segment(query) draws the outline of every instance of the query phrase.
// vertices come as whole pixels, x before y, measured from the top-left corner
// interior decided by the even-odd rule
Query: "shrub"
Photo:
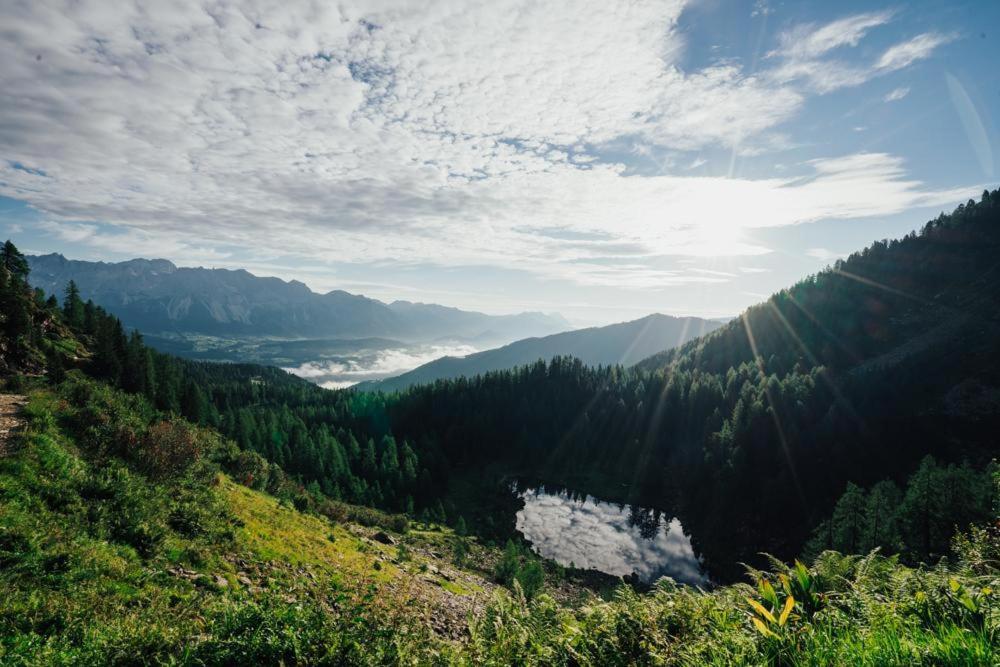
[[[0,526],[0,568],[4,569],[17,567],[37,554],[37,548],[31,539],[30,535],[24,531],[11,526]]]
[[[202,446],[193,428],[186,421],[174,418],[152,425],[144,436],[140,453],[138,457],[142,469],[153,478],[164,478],[179,475],[202,456]]]
[[[516,575],[516,579],[522,589],[526,599],[531,600],[542,588],[544,584],[544,574],[541,566],[537,560],[532,558],[520,570]]]
[[[166,535],[165,499],[160,496],[146,483],[132,475],[120,464],[111,463],[102,470],[95,472],[80,490],[81,495],[90,499],[89,514],[91,521],[99,528],[107,532],[108,537],[114,541],[132,546],[141,556],[148,557],[153,556]]]
[[[508,540],[500,560],[495,568],[494,575],[497,581],[506,586],[512,585],[520,568],[520,551],[517,546],[512,540]]]

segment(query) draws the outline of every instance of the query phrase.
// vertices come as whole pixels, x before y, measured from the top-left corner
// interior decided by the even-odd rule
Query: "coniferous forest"
[[[157,408],[214,428],[298,480],[312,493],[418,517],[424,511],[441,520],[458,521],[452,482],[490,470],[496,485],[516,476],[539,479],[620,501],[658,508],[683,519],[714,577],[732,579],[762,551],[788,558],[821,546],[855,551],[882,545],[917,563],[943,555],[954,529],[987,517],[991,504],[989,478],[1000,418],[992,390],[1000,380],[1000,267],[1000,193],[994,190],[934,220],[905,238],[877,243],[773,296],[716,332],[632,367],[587,367],[570,358],[424,386],[393,395],[325,391],[276,369],[250,365],[195,363],[155,352],[102,308],[81,301],[76,285],[68,284],[62,300],[27,289],[27,265],[11,244],[5,245],[7,364],[43,364],[37,345],[49,328],[65,327],[88,343],[94,354],[83,365],[90,374],[145,398]],[[864,538],[844,521],[892,526]],[[508,538],[509,525],[473,525],[493,537]],[[492,514],[495,508],[466,506],[462,513]],[[49,350],[48,359],[63,367],[74,363]]]
[[[788,647],[783,627],[794,607],[796,623],[805,623],[842,592],[817,592],[815,577],[832,577],[832,553],[892,555],[877,567],[914,567],[955,559],[956,539],[983,572],[995,572],[989,533],[974,532],[996,521],[1000,367],[1000,201],[999,189],[939,217],[902,239],[879,242],[781,292],[710,334],[630,367],[588,367],[568,356],[471,378],[442,381],[392,394],[328,391],[271,367],[189,361],[157,352],[105,310],[82,298],[72,282],[59,297],[31,288],[27,262],[10,241],[0,252],[0,366],[10,391],[48,392],[51,412],[31,438],[62,427],[79,440],[85,467],[120,458],[126,486],[139,513],[148,509],[139,479],[160,485],[181,475],[201,491],[166,491],[176,511],[169,518],[93,519],[97,536],[130,544],[140,560],[162,554],[175,535],[201,535],[210,550],[226,529],[209,515],[188,516],[212,474],[190,467],[201,459],[245,487],[281,499],[296,511],[401,532],[413,525],[454,527],[455,564],[464,563],[471,545],[507,545],[494,577],[531,599],[548,578],[532,555],[514,542],[511,482],[534,480],[656,510],[656,517],[679,517],[715,586],[742,580],[749,566],[759,579],[760,611],[749,628],[765,645],[746,648],[781,663]],[[0,556],[20,585],[52,565],[24,559],[49,549],[10,524],[3,529]],[[534,615],[550,613],[523,598],[488,608],[487,618],[523,613],[529,642],[563,642]],[[952,592],[990,638],[997,628],[989,588],[973,589],[953,578]],[[0,613],[0,622],[30,644],[46,634],[42,625],[18,626],[12,615],[25,607]],[[486,625],[472,633],[478,658],[500,650],[495,628]],[[81,498],[119,498],[110,477],[81,485]],[[763,568],[798,558],[822,564],[768,577]],[[614,598],[614,615],[662,602],[632,600],[632,591]],[[57,501],[38,496],[48,512],[62,512]],[[34,648],[7,644],[3,648],[27,656]],[[596,652],[584,664],[604,663]],[[411,558],[400,549],[396,564]],[[788,584],[777,593],[771,580]]]

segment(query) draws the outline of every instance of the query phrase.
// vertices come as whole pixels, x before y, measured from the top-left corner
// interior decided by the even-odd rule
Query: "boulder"
[[[396,540],[389,535],[383,531],[379,531],[373,535],[372,539],[377,542],[388,545],[396,545]]]

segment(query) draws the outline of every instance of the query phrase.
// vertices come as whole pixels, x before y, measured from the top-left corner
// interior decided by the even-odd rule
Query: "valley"
[[[738,319],[631,365],[594,365],[566,355],[389,392],[327,389],[272,365],[187,359],[155,350],[113,314],[69,288],[62,303],[28,287],[30,268],[9,241],[0,256],[6,423],[25,396],[24,428],[8,434],[0,470],[0,553],[10,594],[0,606],[3,657],[28,663],[113,661],[120,651],[213,665],[237,661],[328,663],[502,663],[569,661],[572,654],[603,665],[608,650],[630,662],[684,655],[685,662],[723,654],[725,662],[775,661],[784,651],[808,661],[821,654],[848,662],[886,641],[899,656],[961,656],[959,664],[988,662],[992,655],[996,493],[997,351],[994,337],[997,228],[998,190],[901,240],[877,244],[751,308]],[[258,345],[293,359],[330,343],[271,340]],[[929,596],[942,602],[933,623],[920,614]],[[640,613],[630,638],[610,629]],[[795,635],[781,635],[794,609]],[[88,627],[82,638],[64,627]]]
[[[501,0],[497,2],[313,0],[6,0],[0,9],[0,667],[1000,667],[1000,81],[1000,1],[832,2],[813,0]]]

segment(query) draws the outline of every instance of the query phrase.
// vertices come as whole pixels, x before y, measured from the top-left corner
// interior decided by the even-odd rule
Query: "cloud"
[[[769,53],[768,58],[778,55],[798,60],[812,59],[826,54],[830,51],[845,46],[856,46],[871,29],[888,23],[894,14],[890,11],[855,14],[820,26],[813,24],[801,24],[782,33],[779,37],[780,48]]]
[[[379,349],[359,349],[332,359],[322,359],[303,363],[298,366],[284,368],[284,370],[328,388],[344,388],[363,381],[392,377],[444,356],[464,356],[480,351],[476,347],[466,344],[438,344]]]
[[[842,255],[825,248],[810,248],[806,250],[806,255],[824,262],[830,262],[842,256]]]
[[[809,95],[861,82],[871,72],[837,71],[822,60],[836,49],[852,47],[890,15],[874,12],[799,30],[802,45],[783,39],[768,68],[753,75],[734,62],[685,69],[684,2],[609,3],[602,0],[541,4],[525,1],[416,3],[396,1],[326,3],[249,1],[92,3],[39,1],[0,3],[0,81],[6,95],[0,126],[0,194],[27,202],[46,216],[40,229],[63,240],[113,253],[164,256],[182,262],[230,263],[234,256],[261,264],[278,255],[306,264],[340,261],[516,267],[550,278],[633,289],[731,279],[664,268],[663,257],[760,255],[771,250],[745,237],[748,229],[839,217],[886,214],[953,196],[907,178],[899,158],[843,156],[840,171],[829,171],[832,160],[806,162],[788,178],[722,178],[670,172],[634,175],[613,148],[623,144],[649,146],[653,154],[725,147],[742,156],[789,146],[778,129],[800,112]],[[924,35],[884,52],[882,70],[900,69],[944,42]],[[532,229],[559,229],[588,238],[552,237]]]
[[[883,101],[887,103],[900,100],[906,97],[910,91],[910,87],[899,87],[894,89],[884,96]]]
[[[953,40],[955,36],[934,32],[924,33],[888,48],[878,59],[868,64],[859,64],[841,59],[826,58],[829,52],[845,47],[856,47],[872,28],[884,25],[892,19],[893,13],[886,11],[854,15],[819,26],[811,23],[797,25],[779,35],[780,47],[768,53],[766,58],[779,61],[767,74],[775,81],[785,83],[804,81],[816,92],[824,94],[843,88],[860,85],[876,77],[903,69],[917,61],[929,57],[935,49]]]
[[[886,50],[876,63],[876,68],[880,70],[895,71],[908,66],[917,61],[929,57],[936,48],[953,40],[954,36],[932,32],[919,35],[911,39],[896,45]]]

